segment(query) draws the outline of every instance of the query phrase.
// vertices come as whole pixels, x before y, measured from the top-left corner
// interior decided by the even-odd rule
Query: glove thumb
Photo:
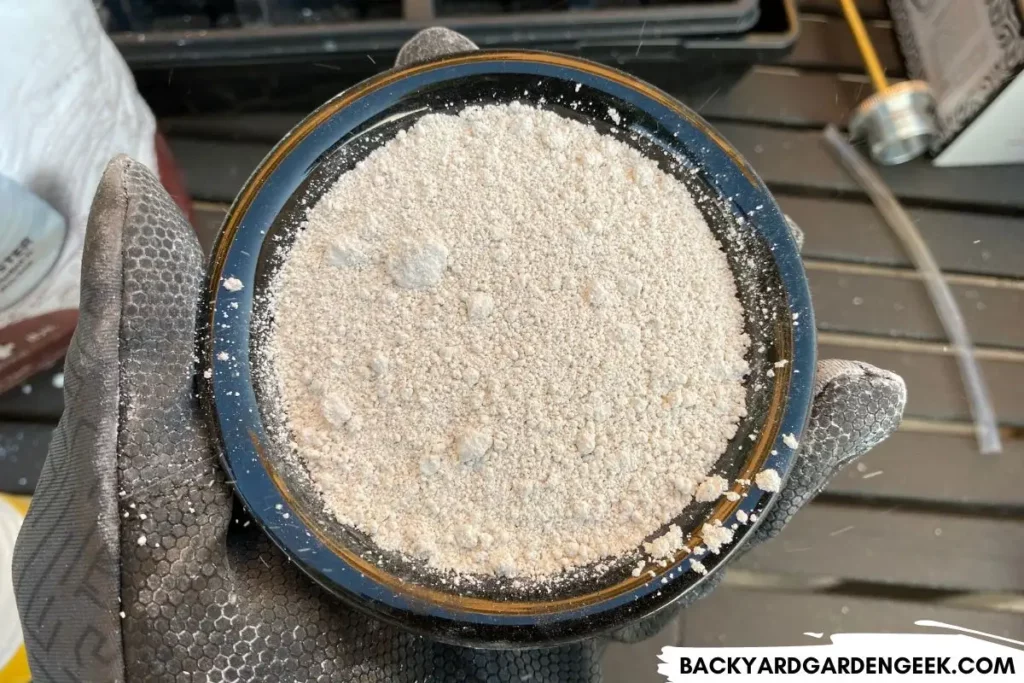
[[[749,547],[778,534],[802,506],[822,491],[839,471],[882,441],[899,427],[906,400],[906,385],[899,375],[859,361],[825,360],[819,362],[815,379],[815,392],[810,419],[791,474],[779,497],[763,521]]]
[[[148,168],[122,155],[109,164],[100,183],[90,216],[83,256],[80,319],[65,366],[65,409],[15,551],[15,584],[32,672],[38,679],[123,680],[122,627],[149,618],[148,605],[158,609],[155,600],[140,600],[142,590],[157,591],[161,586],[146,586],[147,563],[172,562],[184,573],[222,557],[232,500],[195,412],[193,385],[196,308],[203,281],[203,261],[194,232]]]

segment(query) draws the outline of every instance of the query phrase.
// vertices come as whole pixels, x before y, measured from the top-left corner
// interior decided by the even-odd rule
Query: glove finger
[[[121,422],[118,445],[118,468],[121,497],[122,598],[124,603],[126,644],[141,642],[131,635],[158,627],[162,606],[183,587],[204,578],[203,570],[223,565],[226,551],[225,539],[233,500],[199,414],[194,389],[197,308],[203,287],[203,256],[194,232],[154,175],[142,165],[125,159],[122,190],[126,197],[122,244],[123,265],[120,364]],[[131,662],[138,654],[126,649],[126,658]]]
[[[431,27],[420,31],[402,46],[396,58],[395,66],[399,68],[426,61],[448,54],[473,51],[478,49],[477,45],[463,35],[449,29],[441,27]]]
[[[117,468],[116,463],[119,414],[118,338],[122,305],[122,227],[128,203],[121,189],[127,159],[121,158],[107,166],[93,202],[84,243],[79,319],[65,362],[65,411],[55,433],[26,519],[18,536],[13,565],[16,596],[33,677],[42,680],[117,680],[123,679],[119,602],[119,538]]]
[[[777,535],[799,509],[821,491],[841,469],[885,439],[899,427],[906,400],[906,385],[900,376],[859,361],[825,360],[818,363],[811,416],[791,475],[774,506],[767,514],[753,539],[755,543]]]

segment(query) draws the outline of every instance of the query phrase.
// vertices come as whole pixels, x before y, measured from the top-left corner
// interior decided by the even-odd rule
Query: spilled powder
[[[702,539],[712,553],[717,554],[721,549],[725,545],[732,541],[734,533],[731,529],[724,527],[717,523],[706,523],[702,525],[701,534]]]
[[[767,492],[775,492],[780,490],[781,486],[781,478],[777,471],[773,469],[766,469],[755,475],[755,484],[761,489]]]
[[[650,540],[697,495],[708,501],[724,493],[727,482],[707,477],[744,415],[747,337],[733,279],[724,254],[687,189],[628,145],[556,114],[516,104],[470,108],[456,115],[430,114],[340,178],[311,211],[274,283],[270,353],[293,447],[335,517],[368,533],[380,547],[422,560],[439,571],[538,578],[635,552],[646,542],[657,558],[683,546],[679,527]]]

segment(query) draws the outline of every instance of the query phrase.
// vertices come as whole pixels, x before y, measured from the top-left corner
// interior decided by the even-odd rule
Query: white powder
[[[687,189],[634,149],[579,123],[522,105],[469,108],[457,116],[430,114],[339,179],[311,211],[274,283],[274,325],[269,348],[293,445],[335,517],[368,533],[382,548],[422,559],[437,570],[538,578],[632,553],[690,503],[696,482],[717,499],[727,486],[721,477],[705,479],[746,412],[743,378],[748,369],[742,311],[726,258]],[[658,558],[683,548],[683,532],[675,525],[648,546]]]
[[[240,279],[233,277],[229,277],[223,280],[223,287],[227,290],[231,292],[237,292],[243,289],[244,285]]]
[[[775,469],[766,469],[755,475],[755,482],[758,487],[767,492],[774,492],[780,490],[781,486],[781,478]]]
[[[650,555],[653,560],[673,557],[676,552],[682,549],[684,542],[683,533],[678,525],[673,524],[669,528],[669,530],[649,543],[644,543],[643,547],[645,552]]]
[[[695,496],[697,502],[713,502],[723,495],[729,486],[727,480],[718,475],[711,475],[698,486]]]
[[[429,236],[422,238],[402,238],[391,250],[387,259],[387,269],[396,285],[406,289],[423,289],[433,287],[439,283],[446,267],[449,251],[445,244],[433,236]]]
[[[792,449],[797,449],[799,445],[798,441],[792,433],[788,434],[784,434],[782,438],[784,444],[788,447]]]
[[[706,523],[702,525],[701,536],[704,542],[712,553],[716,554],[721,551],[722,546],[732,541],[734,534],[732,530],[718,524]]]

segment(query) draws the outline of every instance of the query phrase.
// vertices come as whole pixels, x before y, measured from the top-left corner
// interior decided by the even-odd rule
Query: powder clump
[[[756,474],[754,482],[757,486],[764,491],[769,492],[775,492],[780,490],[782,481],[780,476],[776,470],[772,469],[766,469]]]
[[[388,270],[396,285],[405,289],[425,289],[435,286],[440,282],[447,263],[449,251],[445,244],[432,236],[421,239],[401,239],[389,255],[387,263]]]
[[[244,284],[240,279],[233,277],[229,277],[224,279],[223,284],[223,288],[231,292],[236,292],[240,291],[244,288]]]
[[[702,525],[701,536],[704,542],[712,553],[717,554],[722,548],[725,545],[732,541],[734,534],[732,530],[718,524],[706,523]]]
[[[682,531],[678,525],[672,524],[664,534],[654,539],[653,541],[644,543],[644,550],[653,560],[671,558],[675,553],[683,548],[684,543]]]
[[[719,475],[711,475],[703,481],[698,487],[695,496],[696,501],[704,503],[715,501],[724,494],[728,486],[727,480]]]

